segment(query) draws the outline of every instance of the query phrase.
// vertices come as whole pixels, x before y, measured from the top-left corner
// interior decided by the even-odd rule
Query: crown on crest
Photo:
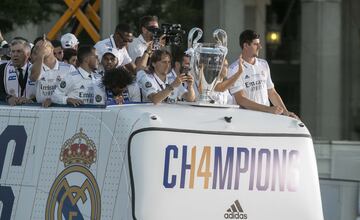
[[[73,164],[80,164],[84,165],[89,168],[90,168],[91,164],[95,162],[96,160],[96,147],[94,143],[87,135],[83,133],[83,129],[81,127],[79,132],[73,135],[70,139],[66,140],[62,147],[60,157],[60,161],[63,161],[65,166],[66,167]]]

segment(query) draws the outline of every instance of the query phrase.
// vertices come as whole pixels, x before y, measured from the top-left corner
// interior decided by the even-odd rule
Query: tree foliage
[[[51,14],[56,13],[63,13],[64,9],[64,5],[63,1],[55,0],[22,0],[18,1],[10,0],[0,0],[0,30],[4,31],[11,31],[14,27],[14,25],[25,25],[29,23],[37,23],[45,20],[45,21],[49,19]]]

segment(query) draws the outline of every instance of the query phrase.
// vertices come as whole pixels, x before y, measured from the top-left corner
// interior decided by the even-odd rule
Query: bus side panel
[[[2,173],[0,180],[0,202],[3,206],[0,210],[0,218],[9,219],[57,219],[57,215],[67,219],[80,216],[86,219],[120,219],[113,213],[120,211],[127,220],[131,212],[130,206],[131,202],[129,197],[130,183],[127,171],[126,150],[128,134],[123,133],[122,120],[117,111],[67,111],[19,110],[7,108],[7,110],[2,109],[0,117],[1,122],[0,155],[4,157],[4,164],[0,166]],[[120,206],[118,201],[122,201]]]

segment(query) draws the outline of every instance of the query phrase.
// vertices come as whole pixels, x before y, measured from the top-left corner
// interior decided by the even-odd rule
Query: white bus
[[[76,108],[54,107],[46,109],[36,106],[0,106],[0,220],[12,219],[57,220],[61,219],[168,220],[211,220],[234,219],[263,220],[323,220],[322,208],[316,161],[311,137],[307,129],[300,121],[284,116],[233,108],[216,108],[169,104],[154,105],[150,104],[135,104],[102,108]]]

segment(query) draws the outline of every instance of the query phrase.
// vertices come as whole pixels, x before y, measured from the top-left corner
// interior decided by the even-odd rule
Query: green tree
[[[29,23],[37,23],[45,20],[45,21],[49,19],[51,14],[56,13],[63,13],[65,7],[63,1],[55,0],[22,0],[18,1],[10,0],[0,0],[0,29],[4,32],[11,31],[14,27],[14,25],[25,25]]]

